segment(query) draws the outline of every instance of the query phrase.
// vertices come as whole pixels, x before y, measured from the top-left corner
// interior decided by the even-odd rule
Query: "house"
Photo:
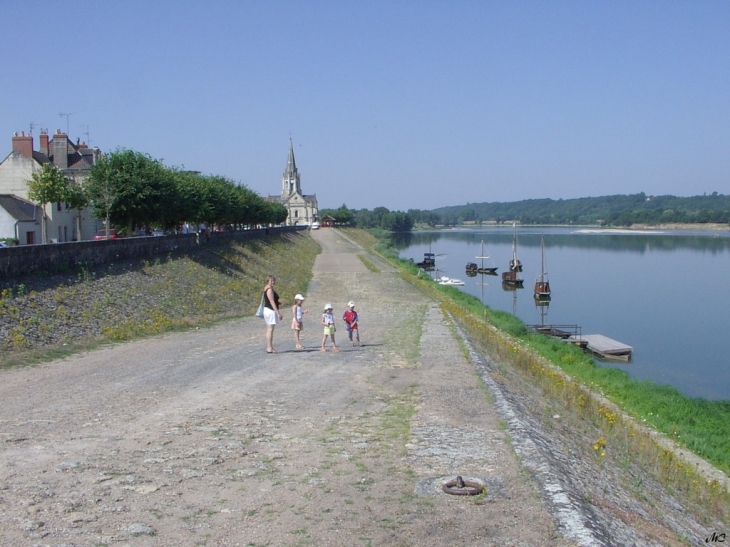
[[[336,222],[336,218],[330,215],[325,215],[321,220],[321,226],[326,227],[331,227],[335,226]]]
[[[4,238],[15,239],[21,242],[21,235],[23,244],[32,244],[41,242],[41,208],[37,205],[16,196],[8,194],[0,194],[0,238]]]
[[[288,214],[285,224],[290,226],[297,225],[310,225],[318,219],[318,207],[316,195],[304,195],[301,190],[300,175],[296,166],[293,148],[293,145],[290,138],[290,144],[286,168],[283,175],[282,182],[282,192],[280,196],[269,196],[265,199],[269,201],[282,203],[286,207]]]
[[[33,136],[24,132],[16,133],[12,138],[12,151],[0,164],[0,196],[4,196],[0,203],[0,238],[15,238],[21,244],[42,243],[40,209],[33,214],[28,211],[29,202],[27,181],[31,179],[33,173],[41,169],[43,165],[50,162],[62,171],[65,176],[75,183],[80,183],[88,177],[92,166],[101,155],[98,149],[91,149],[84,143],[74,143],[69,140],[67,135],[58,129],[51,139],[47,131],[41,131],[39,149],[35,151]],[[100,222],[91,217],[89,210],[78,211],[69,209],[65,203],[50,203],[45,206],[47,242],[63,242],[92,239]],[[81,229],[81,238],[77,232],[79,225]]]

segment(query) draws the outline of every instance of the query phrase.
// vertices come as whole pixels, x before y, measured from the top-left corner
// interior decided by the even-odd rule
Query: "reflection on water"
[[[500,278],[486,275],[466,276],[465,265],[481,254],[481,241],[500,273],[507,269],[512,252],[513,230],[509,228],[478,228],[399,234],[392,239],[402,258],[422,259],[424,251],[436,254],[436,266],[441,274],[465,279],[467,285],[459,288],[478,298],[491,308],[513,313],[528,324],[579,325],[584,334],[601,334],[635,347],[631,364],[608,364],[623,369],[635,377],[675,386],[687,395],[715,399],[730,399],[730,367],[726,367],[727,337],[724,333],[730,320],[730,292],[727,287],[730,268],[730,232],[704,233],[691,231],[616,233],[565,228],[518,228],[518,256],[523,265],[524,290],[502,285]],[[545,233],[546,266],[552,289],[552,299],[545,304],[533,299],[532,285],[540,273],[540,238]]]

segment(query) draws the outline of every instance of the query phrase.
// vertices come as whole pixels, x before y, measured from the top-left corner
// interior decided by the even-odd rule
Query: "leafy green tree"
[[[69,182],[67,185],[63,201],[67,203],[69,208],[76,211],[76,223],[77,241],[82,241],[82,234],[81,211],[90,205],[87,193],[82,185],[78,183]]]
[[[353,219],[353,215],[351,211],[347,208],[346,204],[343,203],[341,207],[336,210],[332,216],[334,217],[339,224],[351,224]]]
[[[103,213],[107,220],[107,227],[110,222],[127,227],[128,234],[132,232],[136,222],[164,224],[166,210],[173,202],[173,180],[159,160],[152,159],[149,155],[125,149],[118,150],[102,157],[91,169],[91,178],[94,182],[92,192],[96,199],[92,200],[98,219]]]
[[[90,176],[85,185],[85,190],[87,198],[92,207],[92,214],[95,218],[104,219],[107,230],[107,239],[109,236],[109,228],[111,228],[111,218],[112,208],[119,198],[120,194],[121,177],[110,157],[106,156],[102,156],[91,168]]]
[[[398,211],[393,212],[389,212],[384,215],[381,220],[381,226],[383,229],[395,232],[403,232],[410,231],[413,226],[413,219],[406,213]]]
[[[68,183],[68,179],[57,167],[50,163],[45,163],[39,171],[32,172],[31,179],[27,181],[29,199],[39,204],[42,209],[42,243],[47,243],[47,232],[45,206],[49,203],[65,201],[64,200]]]
[[[337,209],[322,209],[319,211],[320,217],[330,216],[333,217],[338,224],[352,224],[355,216],[353,212],[347,208],[347,207],[344,203],[341,207]]]

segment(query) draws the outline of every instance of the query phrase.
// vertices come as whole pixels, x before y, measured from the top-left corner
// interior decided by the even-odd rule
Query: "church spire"
[[[294,156],[293,144],[290,137],[290,143],[286,168],[283,177],[282,197],[284,198],[296,193],[301,194],[300,181],[300,176],[297,169]]]

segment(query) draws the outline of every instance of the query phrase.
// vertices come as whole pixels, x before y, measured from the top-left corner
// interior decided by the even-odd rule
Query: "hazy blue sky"
[[[107,151],[122,147],[144,152],[171,165],[228,177],[263,195],[279,193],[291,137],[305,193],[316,193],[321,207],[430,209],[445,205],[541,198],[568,198],[634,193],[686,195],[730,191],[730,2],[726,0],[650,1],[229,1],[211,0],[75,2],[4,0],[0,17],[3,77],[0,86],[0,159],[10,152],[12,134],[35,126],[36,146],[40,128],[70,130],[70,135]]]

